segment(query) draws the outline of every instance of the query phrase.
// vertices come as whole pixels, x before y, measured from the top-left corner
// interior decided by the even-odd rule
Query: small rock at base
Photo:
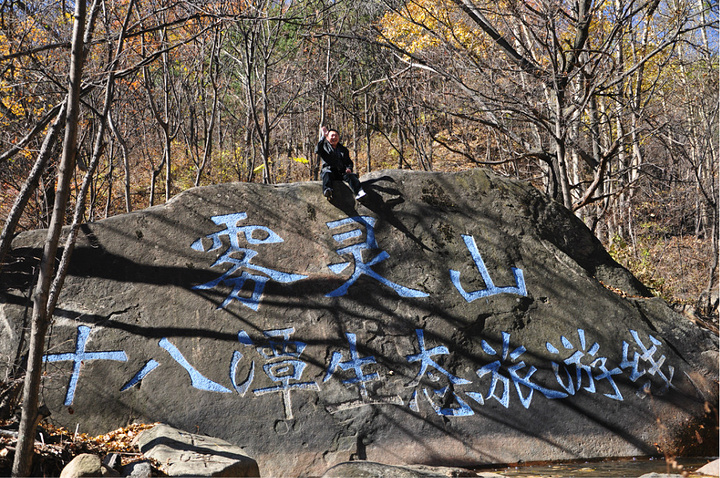
[[[256,477],[260,476],[258,465],[254,459],[246,455],[244,449],[217,438],[195,434],[174,428],[165,424],[158,424],[152,428],[144,431],[136,438],[135,443],[146,458],[154,459],[161,463],[160,470],[168,476],[205,476]]]
[[[87,477],[110,476],[119,476],[119,473],[103,465],[99,456],[91,454],[81,454],[72,459],[63,469],[60,474],[60,478],[76,478]]]
[[[720,459],[717,459],[708,463],[702,467],[698,469],[695,473],[702,475],[713,476],[720,476]]]
[[[122,469],[122,475],[127,477],[136,478],[150,478],[152,475],[152,467],[149,461],[138,461],[125,465]]]

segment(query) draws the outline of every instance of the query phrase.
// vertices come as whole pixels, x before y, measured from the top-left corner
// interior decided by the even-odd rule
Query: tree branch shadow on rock
[[[393,210],[397,206],[405,202],[404,195],[396,188],[376,184],[383,181],[392,183],[396,180],[389,176],[384,176],[368,180],[361,183],[367,194],[358,202],[374,213],[379,218],[387,222],[426,251],[433,251],[426,245],[402,223]],[[342,194],[339,187],[335,189],[338,193],[331,203],[350,217],[362,215],[357,211],[357,203],[353,198],[350,190],[343,182]],[[386,200],[384,196],[388,196],[391,198]]]

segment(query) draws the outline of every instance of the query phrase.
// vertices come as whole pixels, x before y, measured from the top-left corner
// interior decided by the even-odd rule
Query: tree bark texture
[[[12,471],[12,477],[30,476],[31,472],[35,434],[38,418],[38,400],[42,374],[42,358],[44,351],[46,334],[50,320],[47,310],[49,291],[51,285],[60,236],[65,217],[65,212],[69,197],[71,181],[75,166],[80,94],[84,59],[84,49],[83,40],[85,28],[86,6],[85,2],[76,2],[68,91],[67,116],[62,156],[58,176],[57,189],[51,222],[42,256],[39,275],[33,298],[33,312],[29,345],[28,367],[25,379],[18,440]]]

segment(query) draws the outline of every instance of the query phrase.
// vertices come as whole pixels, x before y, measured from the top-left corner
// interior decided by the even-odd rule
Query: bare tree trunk
[[[162,133],[163,145],[163,154],[162,159],[156,170],[152,165],[151,179],[150,206],[154,205],[156,180],[164,166],[165,172],[165,201],[167,202],[170,198],[172,187],[171,148],[172,142],[177,134],[177,128],[173,132],[170,117],[170,90],[172,86],[170,79],[170,62],[168,50],[164,50],[161,56],[163,76],[162,74],[163,87],[162,92],[163,106],[162,113],[156,103],[153,94],[152,76],[148,71],[147,67],[143,67],[143,84],[148,99],[148,103],[153,115],[159,126]],[[168,44],[168,35],[167,28],[163,28],[161,35],[161,42],[164,46]],[[144,39],[143,41],[143,51],[145,50]]]
[[[36,427],[38,422],[38,407],[39,393],[42,376],[42,359],[46,335],[50,320],[47,307],[58,245],[69,198],[71,178],[74,172],[76,155],[80,91],[84,59],[83,42],[85,28],[86,2],[76,2],[70,67],[67,115],[62,157],[58,174],[57,192],[51,222],[42,256],[39,275],[33,298],[33,313],[29,346],[28,367],[25,378],[21,416],[17,446],[12,469],[12,476],[17,477],[29,476],[31,472]]]
[[[262,76],[261,80],[262,84],[262,99],[263,109],[262,114],[263,120],[263,124],[258,126],[257,130],[260,135],[260,142],[262,158],[264,166],[263,173],[263,181],[266,185],[274,183],[270,169],[271,166],[269,161],[270,157],[271,133],[271,128],[269,111],[270,107],[269,96],[269,73],[268,64],[270,60],[268,51],[264,49],[263,54]],[[257,114],[255,117],[257,123]]]
[[[320,112],[319,129],[326,125],[326,118],[327,100],[328,92],[331,82],[330,64],[332,45],[332,36],[328,34],[326,41],[327,41],[325,59],[325,66],[324,70],[325,74],[324,81],[322,87],[320,101]],[[311,164],[312,180],[318,180],[321,166],[320,157],[314,154],[311,157]]]
[[[555,137],[555,168],[556,180],[559,187],[560,197],[564,206],[572,211],[572,200],[567,169],[567,158],[568,154],[564,140],[564,134],[563,127],[561,123],[563,103],[559,94],[556,100]]]
[[[364,94],[365,124],[365,134],[367,154],[367,159],[366,172],[371,172],[371,142],[370,117],[368,95],[367,93]]]
[[[114,99],[115,81],[114,65],[122,52],[123,48],[124,37],[133,7],[134,0],[130,0],[125,20],[116,49],[115,58],[109,69],[105,92],[104,105],[90,163],[78,195],[73,220],[65,245],[57,273],[51,287],[48,300],[47,313],[50,318],[53,314],[69,265],[70,258],[74,249],[78,230],[84,215],[87,191],[104,149],[104,137],[108,122],[110,109]]]
[[[396,95],[394,104],[395,108],[395,120],[396,124],[399,147],[397,150],[399,154],[398,161],[398,169],[403,169],[403,164],[405,160],[405,142],[404,131],[402,125],[401,111],[400,107],[399,102]]]
[[[124,188],[125,206],[126,212],[132,212],[132,206],[130,190],[131,177],[129,159],[127,148],[127,144],[120,134],[115,125],[111,114],[108,114],[107,120],[114,137],[118,141],[123,159],[124,173]]]
[[[212,156],[213,146],[213,138],[216,122],[218,119],[219,113],[218,108],[219,100],[218,67],[217,63],[219,56],[218,52],[222,42],[220,33],[216,31],[214,36],[209,69],[210,80],[212,87],[212,105],[209,123],[205,129],[205,146],[203,152],[203,156],[197,168],[194,184],[196,187],[200,185],[202,174],[209,163]]]
[[[114,177],[114,153],[115,147],[114,142],[112,138],[108,149],[110,152],[110,156],[108,159],[108,163],[107,182],[108,180],[107,194],[103,215],[104,218],[108,218],[110,214],[110,208],[112,204],[113,195]]]
[[[172,182],[173,180],[171,164],[171,146],[172,142],[170,132],[170,121],[169,117],[170,111],[170,85],[169,70],[170,66],[169,61],[169,54],[166,50],[162,55],[163,61],[163,78],[164,86],[163,90],[164,106],[164,116],[163,129],[165,142],[164,146],[165,162],[165,202],[169,202],[172,192]],[[163,43],[167,43],[167,31],[163,30]]]

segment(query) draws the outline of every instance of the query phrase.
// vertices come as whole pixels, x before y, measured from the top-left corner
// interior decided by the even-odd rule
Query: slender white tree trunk
[[[38,408],[38,400],[42,374],[42,356],[44,352],[46,334],[50,320],[47,307],[50,287],[53,279],[55,262],[60,236],[65,217],[65,212],[69,197],[71,181],[75,166],[80,94],[84,55],[84,40],[86,5],[84,1],[76,2],[68,92],[68,107],[62,156],[58,174],[57,189],[51,222],[49,227],[41,261],[38,280],[33,297],[33,312],[29,345],[28,367],[24,383],[20,425],[17,446],[13,464],[12,476],[17,477],[30,476],[36,427],[39,419]]]

